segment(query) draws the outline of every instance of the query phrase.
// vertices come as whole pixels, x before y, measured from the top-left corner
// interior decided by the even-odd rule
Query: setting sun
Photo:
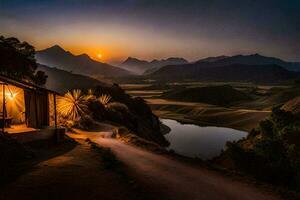
[[[103,56],[101,55],[103,54],[98,53],[97,56],[100,60]]]

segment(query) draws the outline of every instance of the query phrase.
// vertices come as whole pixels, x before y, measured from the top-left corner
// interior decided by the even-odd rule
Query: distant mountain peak
[[[122,64],[122,65],[131,64],[140,64],[143,63],[141,64],[149,63],[146,61],[142,60],[132,57],[128,57]]]
[[[222,55],[221,56],[209,57],[204,58],[197,61],[198,62],[216,62],[216,61],[228,58],[228,56]]]
[[[188,62],[186,59],[178,57],[170,57],[165,60],[167,61],[179,61]]]
[[[58,45],[54,45],[50,47],[36,52],[38,53],[42,53],[40,52],[48,54],[63,55],[74,55],[68,51],[67,51],[60,46]]]
[[[62,47],[56,44],[57,45],[54,45],[44,50],[49,50],[62,51],[66,52]]]
[[[133,57],[129,57],[123,62],[133,61],[134,60],[135,61],[139,59]]]
[[[151,61],[140,60],[140,59],[132,57],[128,57],[120,66],[127,70],[131,71],[137,74],[142,74],[147,71],[150,70],[154,70],[158,69],[163,66],[168,65],[184,64],[188,63],[188,61],[182,58],[170,57],[170,58],[158,60],[159,59],[154,59]]]
[[[76,57],[86,58],[90,59],[90,56],[88,54],[84,53],[79,55]]]
[[[129,60],[138,60],[138,59],[134,57],[130,57],[130,56],[126,59]]]

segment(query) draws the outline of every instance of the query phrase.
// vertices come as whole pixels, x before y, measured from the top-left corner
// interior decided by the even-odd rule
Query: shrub
[[[111,96],[106,94],[102,94],[98,99],[98,100],[102,105],[107,106],[110,101],[112,97]]]
[[[89,100],[87,104],[88,108],[89,112],[90,111],[92,118],[99,121],[104,120],[105,120],[107,113],[106,109],[103,104],[98,101],[99,100],[93,99],[95,100]]]
[[[229,158],[233,160],[237,168],[254,176],[262,180],[270,182],[270,183],[298,188],[300,181],[300,142],[297,141],[300,128],[299,124],[292,113],[275,108],[269,118],[261,122],[258,131],[256,130],[252,131],[250,135],[245,139],[235,143],[227,143],[227,151]]]
[[[81,116],[85,115],[87,111],[86,98],[81,91],[82,90],[73,90],[72,92],[68,92],[62,97],[58,98],[58,113],[64,117],[70,120],[75,120]]]
[[[108,109],[111,110],[118,112],[124,113],[128,113],[129,111],[128,107],[124,104],[117,102],[112,102],[114,103],[109,103],[107,106]]]
[[[88,115],[86,115],[80,118],[80,120],[74,125],[77,127],[84,130],[90,130],[94,128],[95,126],[94,120]]]

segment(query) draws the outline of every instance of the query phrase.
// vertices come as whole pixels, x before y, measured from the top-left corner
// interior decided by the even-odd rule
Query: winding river
[[[173,150],[177,153],[184,156],[192,157],[196,157],[200,158],[204,160],[210,159],[216,156],[218,156],[225,147],[227,141],[236,141],[243,138],[249,133],[229,128],[208,126],[204,127],[196,125],[188,124],[182,124],[174,120],[168,119],[160,119],[164,124],[171,128],[171,132],[165,135],[166,138],[170,143],[169,149]]]

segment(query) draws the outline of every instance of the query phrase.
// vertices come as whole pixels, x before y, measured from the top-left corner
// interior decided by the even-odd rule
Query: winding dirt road
[[[147,191],[157,194],[158,199],[187,200],[276,200],[281,198],[265,192],[249,184],[243,183],[224,176],[219,173],[202,168],[197,168],[166,157],[162,155],[155,154],[133,146],[125,144],[117,140],[109,138],[111,131],[89,133],[81,131],[77,134],[71,134],[70,137],[83,138],[89,138],[94,142],[102,146],[109,147],[128,168],[132,176],[139,182],[147,188]]]

